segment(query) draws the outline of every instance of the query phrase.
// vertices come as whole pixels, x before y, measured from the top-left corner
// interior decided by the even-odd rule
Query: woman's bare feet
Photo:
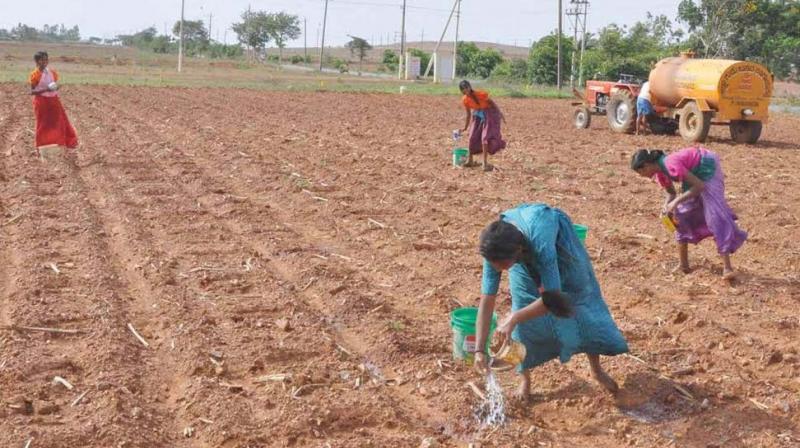
[[[679,264],[679,265],[672,269],[672,273],[679,273],[688,274],[692,272],[691,266],[687,265]]]
[[[485,172],[489,172],[493,170],[495,168],[490,164],[487,163],[483,165],[483,171]]]
[[[732,282],[736,278],[737,274],[736,270],[730,269],[724,269],[723,272],[723,279],[728,282]]]
[[[610,393],[613,395],[617,394],[619,390],[619,387],[615,381],[604,371],[600,370],[599,372],[592,371],[593,376],[598,383]]]
[[[602,369],[599,359],[599,355],[593,354],[587,354],[593,378],[612,395],[616,395],[619,390],[617,383]]]
[[[518,387],[513,396],[513,398],[515,401],[523,404],[528,402],[530,397],[530,390],[531,386],[530,375],[527,370],[520,375],[521,381]]]

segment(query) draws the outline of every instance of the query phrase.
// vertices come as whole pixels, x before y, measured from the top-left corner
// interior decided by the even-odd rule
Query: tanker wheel
[[[711,124],[711,112],[702,112],[695,102],[689,102],[682,108],[680,113],[679,130],[683,138],[690,142],[704,142],[708,135]]]
[[[610,128],[615,131],[621,133],[633,133],[635,129],[636,113],[636,102],[630,91],[625,90],[621,90],[612,95],[607,105],[607,116]]]
[[[591,119],[591,114],[588,108],[584,106],[576,108],[574,115],[574,124],[577,129],[585,129],[590,127]]]
[[[729,126],[731,137],[736,143],[744,143],[753,144],[757,142],[760,137],[762,129],[762,122],[758,121],[732,120]]]

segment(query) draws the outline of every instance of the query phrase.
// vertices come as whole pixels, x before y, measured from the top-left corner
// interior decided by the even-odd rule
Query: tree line
[[[60,42],[77,42],[81,40],[79,27],[75,26],[68,28],[63,24],[45,25],[40,29],[24,24],[20,23],[11,29],[6,29],[0,28],[0,41],[37,41]]]
[[[648,14],[645,21],[638,22],[629,27],[612,24],[587,37],[582,72],[574,74],[585,79],[615,79],[621,72],[646,79],[654,63],[665,57],[677,55],[684,51],[694,51],[698,57],[755,61],[764,65],[779,79],[796,80],[800,66],[800,2],[789,0],[682,0],[678,7],[676,22],[663,15],[655,16]],[[524,77],[521,65],[510,77],[523,81],[541,84],[555,84],[557,64],[557,35],[554,33],[541,39],[533,45],[530,51]],[[566,79],[570,79],[572,54],[582,42],[573,42],[572,37],[562,36],[562,71]],[[496,74],[509,75],[507,70]]]
[[[622,73],[645,78],[656,61],[692,49],[699,57],[750,60],[764,64],[780,79],[796,79],[800,62],[800,0],[681,0],[675,22],[664,15],[654,16],[648,13],[645,19],[630,26],[613,24],[587,35],[582,61],[572,74],[573,53],[578,60],[578,50],[583,43],[562,34],[562,79],[615,79]],[[247,53],[250,58],[283,60],[283,50],[288,42],[301,36],[299,16],[281,12],[252,11],[248,9],[241,14],[240,20],[231,27],[237,38],[237,44],[227,45],[212,41],[203,21],[184,21],[184,49],[189,56],[200,56],[234,58]],[[481,49],[472,42],[459,42],[457,46],[458,77],[489,78],[513,82],[544,84],[555,84],[557,75],[557,35],[552,33],[532,44],[527,58],[508,58],[494,49]],[[154,26],[130,35],[120,35],[108,40],[90,38],[89,42],[125,45],[159,53],[176,53],[178,45],[179,25],[176,21],[170,35],[160,35]],[[80,35],[78,27],[67,28],[63,25],[46,25],[41,29],[20,24],[10,30],[0,29],[0,40],[79,41]],[[365,39],[353,36],[346,46],[362,65],[368,50],[373,49]],[[382,71],[397,71],[399,55],[392,50],[385,50],[380,61]],[[431,54],[418,49],[410,49],[412,55],[422,58],[422,67],[427,67]],[[330,60],[331,64],[343,71],[349,70],[347,60]],[[266,57],[268,44],[275,44],[279,55]],[[292,62],[310,61],[294,55]]]

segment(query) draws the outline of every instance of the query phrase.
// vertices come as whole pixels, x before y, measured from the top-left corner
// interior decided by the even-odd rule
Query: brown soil
[[[639,137],[614,135],[599,116],[586,132],[572,129],[569,102],[503,99],[510,148],[495,159],[496,172],[450,169],[450,130],[462,124],[457,98],[69,86],[62,98],[83,142],[75,160],[38,161],[34,154],[30,100],[11,85],[0,85],[0,211],[3,259],[0,278],[0,446],[63,447],[415,447],[430,436],[444,446],[598,446],[763,447],[798,446],[800,414],[798,339],[800,188],[795,169],[800,162],[800,118],[774,116],[758,146],[731,145],[725,128],[715,128],[708,146],[722,154],[730,199],[751,239],[733,259],[742,275],[731,287],[720,280],[721,264],[710,241],[692,249],[693,274],[672,275],[677,255],[658,219],[661,197],[657,187],[628,171],[628,156],[637,147],[678,148],[679,137]],[[464,383],[478,380],[469,369],[451,363],[448,312],[459,304],[474,305],[478,299],[480,264],[475,247],[478,231],[503,209],[528,201],[544,201],[560,207],[591,228],[587,244],[609,305],[634,354],[603,360],[623,390],[615,400],[593,383],[585,357],[577,356],[565,366],[554,362],[535,370],[532,403],[512,409],[506,427],[480,430],[472,417],[477,400]],[[79,334],[52,334],[9,329],[12,325],[84,330]],[[516,382],[512,372],[500,377],[508,393]],[[64,377],[75,389],[52,384],[55,376]],[[138,342],[128,323],[149,343]],[[505,289],[501,313],[509,310]]]

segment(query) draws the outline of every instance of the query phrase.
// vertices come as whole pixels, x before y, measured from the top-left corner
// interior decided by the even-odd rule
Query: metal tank
[[[688,55],[662,59],[651,72],[649,78],[653,104],[658,109],[666,109],[668,115],[680,119],[680,132],[686,139],[697,141],[704,141],[712,121],[716,124],[729,124],[735,141],[754,143],[760,135],[762,123],[767,121],[769,105],[773,89],[773,77],[764,66],[752,62],[728,60],[695,59]]]

